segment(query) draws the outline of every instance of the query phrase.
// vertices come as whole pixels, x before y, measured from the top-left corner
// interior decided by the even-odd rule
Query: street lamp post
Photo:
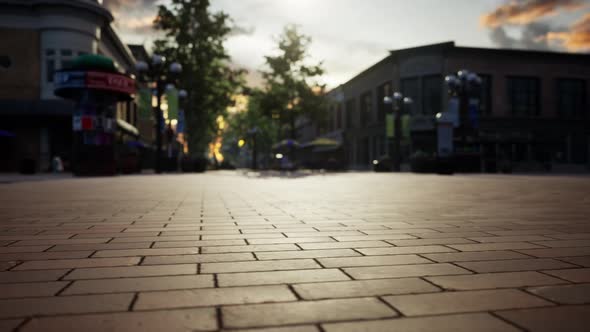
[[[137,62],[136,67],[138,73],[147,75],[149,79],[155,81],[156,87],[157,104],[154,111],[156,119],[156,147],[155,172],[159,174],[162,173],[162,164],[161,160],[162,148],[162,135],[163,117],[161,107],[161,98],[165,88],[169,81],[173,81],[171,78],[166,76],[164,71],[166,60],[166,58],[160,55],[154,54],[149,65],[147,62],[141,61]],[[182,66],[177,62],[171,62],[168,69],[170,74],[178,75],[182,70]]]
[[[252,136],[252,167],[250,167],[254,170],[258,170],[257,155],[257,139],[258,127],[255,127],[251,129],[247,132]]]
[[[445,77],[445,81],[449,89],[449,95],[453,98],[458,98],[459,104],[459,135],[462,149],[465,149],[467,145],[467,136],[475,127],[469,125],[469,107],[470,99],[479,96],[482,81],[480,77],[476,74],[467,70],[463,69],[458,71],[456,75],[452,74]]]
[[[409,105],[414,101],[409,97],[405,97],[399,92],[394,92],[392,96],[386,96],[383,103],[392,105],[392,111],[395,117],[394,120],[394,147],[393,166],[393,170],[397,172],[401,171],[401,143],[402,137],[401,118],[403,109],[403,105]]]

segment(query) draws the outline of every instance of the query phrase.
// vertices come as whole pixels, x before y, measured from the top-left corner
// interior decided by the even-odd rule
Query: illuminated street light
[[[164,65],[166,61],[166,57],[153,53],[150,64],[143,61],[138,61],[136,64],[136,69],[140,76],[145,75],[149,81],[155,81],[156,85],[156,105],[155,109],[156,123],[156,146],[155,171],[158,174],[162,172],[162,164],[161,160],[162,156],[162,128],[164,124],[163,119],[163,110],[161,100],[162,95],[165,91],[169,91],[174,88],[173,79],[165,76]],[[168,70],[170,74],[177,75],[181,73],[182,69],[181,63],[174,62],[169,65]]]
[[[401,117],[402,110],[403,105],[409,105],[413,103],[413,100],[409,97],[404,97],[402,93],[398,92],[394,92],[392,96],[385,96],[383,102],[388,105],[392,105],[392,111],[395,117],[394,122],[395,127],[394,132],[394,150],[393,165],[394,171],[401,171]]]

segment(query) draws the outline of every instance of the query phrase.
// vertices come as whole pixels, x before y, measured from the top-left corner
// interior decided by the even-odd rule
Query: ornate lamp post
[[[460,136],[461,148],[465,149],[467,145],[467,136],[476,134],[474,130],[475,127],[472,123],[470,126],[470,115],[474,120],[477,115],[475,114],[469,114],[470,104],[470,99],[479,97],[482,81],[480,77],[476,74],[467,70],[463,69],[458,71],[456,75],[452,74],[445,77],[445,81],[449,90],[449,94],[451,98],[458,98],[459,106],[458,120],[459,120],[458,128]]]
[[[394,92],[392,96],[386,96],[383,103],[392,105],[392,112],[394,117],[394,143],[393,170],[397,172],[401,171],[401,142],[402,138],[401,127],[401,118],[403,110],[403,105],[408,105],[413,103],[413,100],[409,97],[405,97],[399,92]]]
[[[137,62],[136,67],[140,77],[144,74],[149,81],[155,82],[156,87],[157,105],[154,111],[156,119],[156,147],[155,172],[159,174],[162,172],[162,164],[161,160],[162,148],[162,137],[163,117],[161,107],[161,99],[162,95],[165,91],[167,84],[172,84],[174,81],[173,77],[167,77],[165,72],[166,66],[166,58],[160,55],[154,54],[149,64],[142,61]],[[175,76],[182,72],[182,66],[177,62],[171,62],[168,67],[168,73]]]

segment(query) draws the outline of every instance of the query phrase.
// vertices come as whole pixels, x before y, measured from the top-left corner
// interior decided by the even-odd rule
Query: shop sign
[[[86,72],[86,86],[87,88],[104,90],[128,94],[134,94],[136,90],[135,87],[135,81],[129,77],[119,74],[99,72]]]

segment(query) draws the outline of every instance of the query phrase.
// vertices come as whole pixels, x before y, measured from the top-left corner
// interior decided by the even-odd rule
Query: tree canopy
[[[154,53],[160,54],[173,61],[179,62],[183,67],[180,77],[180,87],[188,91],[188,97],[185,106],[189,148],[192,155],[201,155],[206,151],[208,144],[216,133],[216,120],[219,115],[225,114],[226,110],[233,102],[231,97],[243,84],[243,71],[230,68],[229,56],[224,46],[224,42],[232,30],[230,17],[222,12],[213,13],[209,11],[210,0],[171,0],[169,4],[159,6],[158,15],[154,23],[156,29],[164,32],[164,37],[154,41]]]

